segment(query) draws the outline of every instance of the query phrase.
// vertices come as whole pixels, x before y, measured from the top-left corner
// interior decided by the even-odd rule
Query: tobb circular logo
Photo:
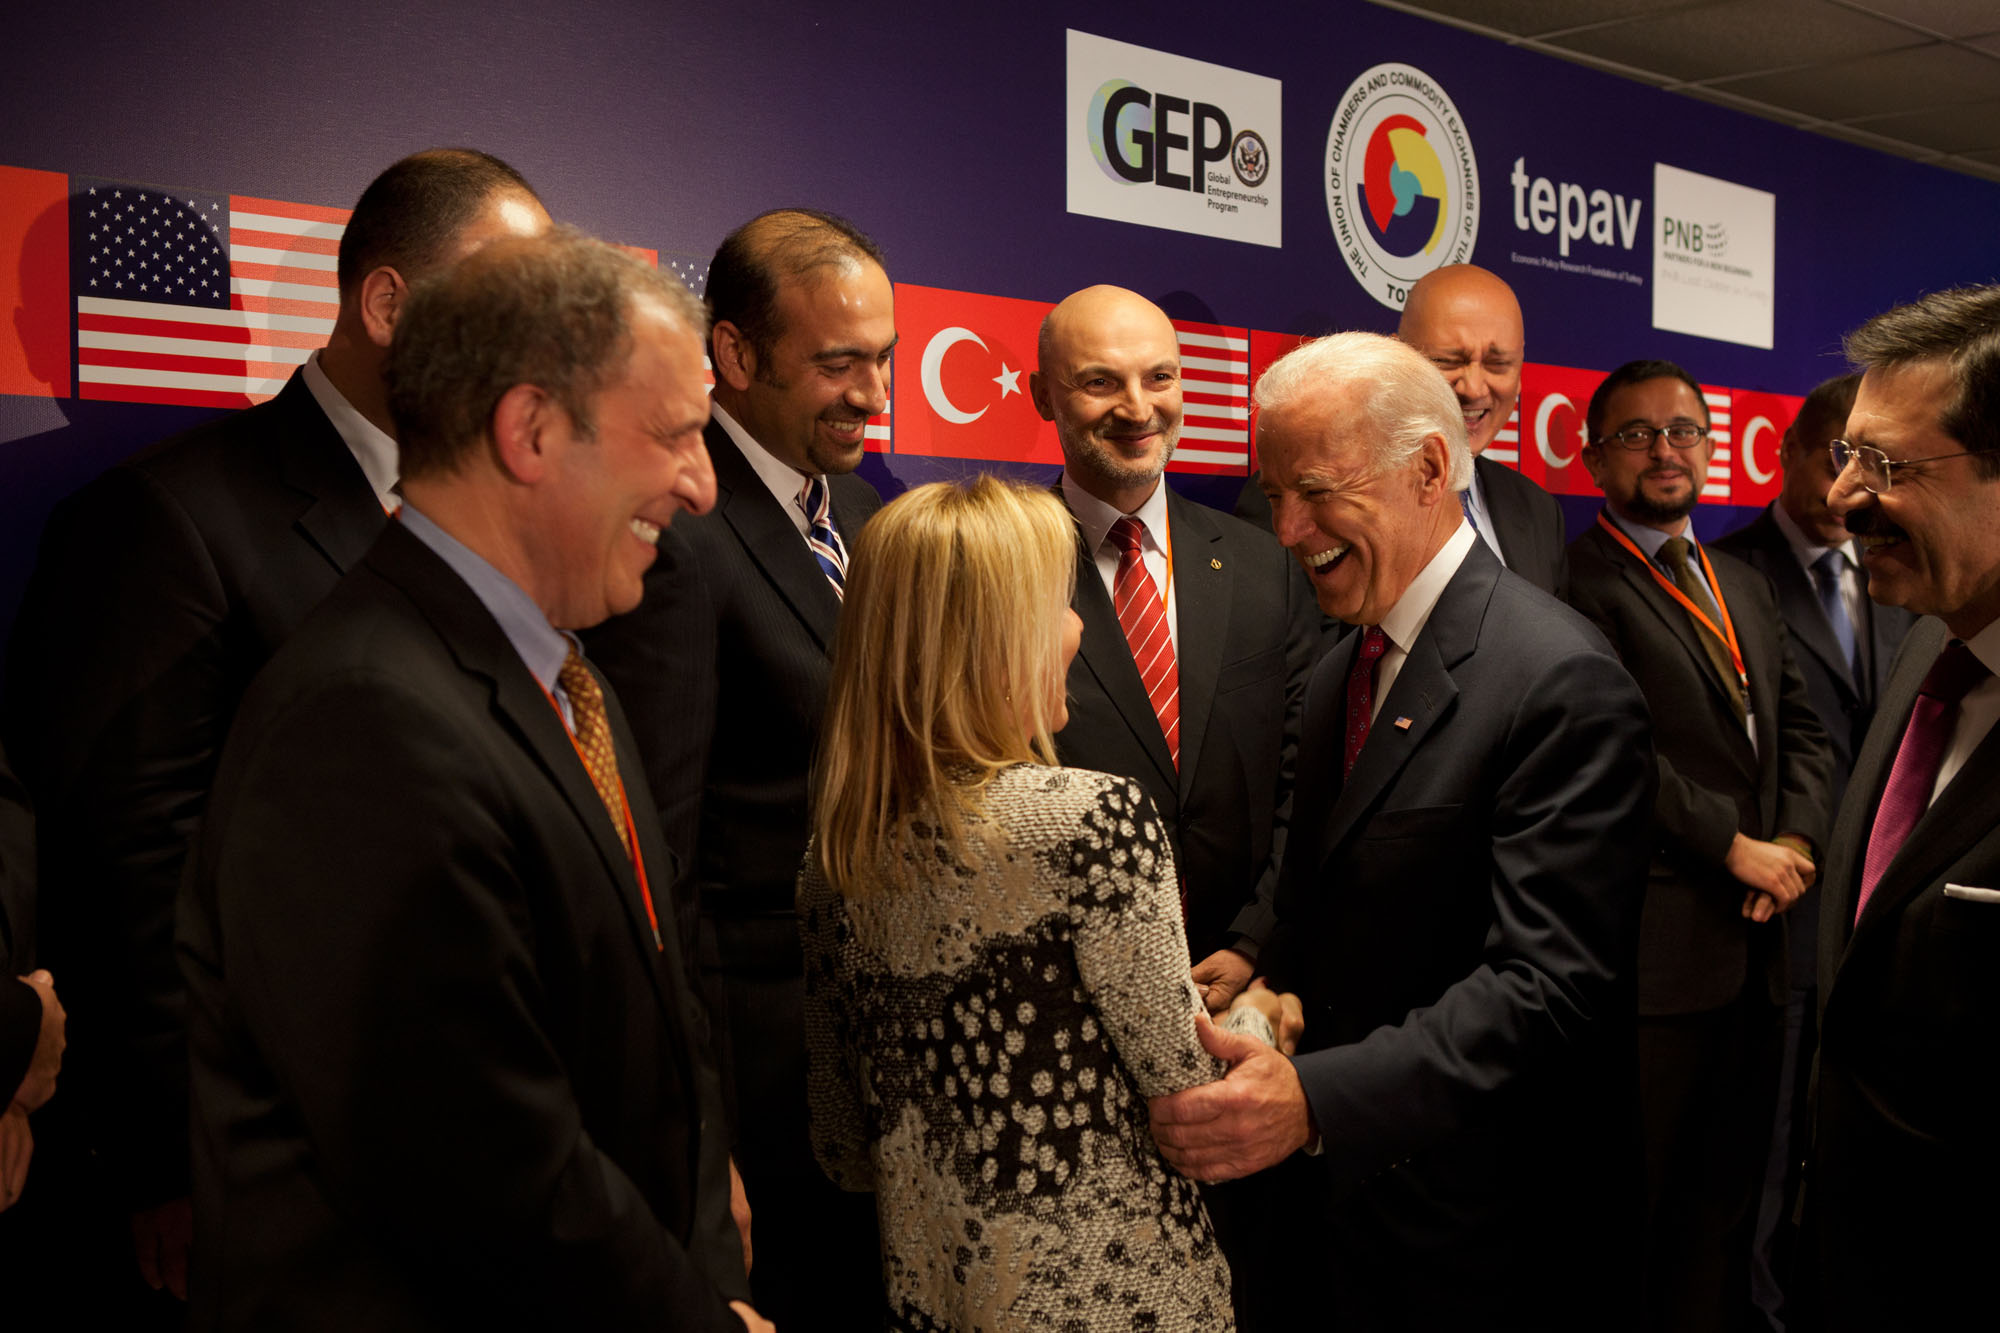
[[[1340,97],[1328,134],[1324,168],[1330,226],[1351,273],[1380,303],[1400,311],[1411,284],[1437,267],[1470,261],[1477,235],[1479,200],[1477,163],[1461,117],[1444,89],[1422,71],[1403,63],[1384,63],[1361,73]]]

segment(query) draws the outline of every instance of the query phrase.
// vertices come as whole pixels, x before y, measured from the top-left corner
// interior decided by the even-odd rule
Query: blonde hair
[[[906,819],[921,814],[956,851],[964,852],[967,816],[976,814],[983,789],[1000,770],[1020,762],[1056,763],[1051,730],[1064,702],[1063,615],[1073,594],[1077,542],[1073,520],[1053,492],[981,475],[969,483],[941,482],[918,487],[890,502],[868,522],[855,545],[834,651],[829,696],[812,783],[817,862],[835,891],[854,895],[878,887],[868,876],[877,865],[900,864]]]

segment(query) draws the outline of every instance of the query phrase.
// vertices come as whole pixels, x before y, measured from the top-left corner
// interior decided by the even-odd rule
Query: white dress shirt
[[[1380,627],[1389,642],[1378,664],[1371,721],[1378,716],[1411,649],[1425,627],[1440,597],[1478,539],[1469,524],[1461,523],[1413,580],[1393,607],[1382,618]]]
[[[394,513],[401,507],[401,497],[393,490],[399,478],[399,456],[396,441],[368,419],[345,398],[326,375],[319,363],[320,353],[315,350],[303,365],[302,373],[306,386],[355,459],[385,512]]]
[[[736,444],[759,477],[778,501],[803,540],[809,537],[810,523],[801,504],[801,495],[810,477],[773,455],[758,442],[718,404],[712,404],[713,417]]]
[[[1477,534],[1492,553],[1505,566],[1507,562],[1500,548],[1482,483],[1476,465],[1470,471],[1471,480],[1465,492]]]
[[[1957,775],[1971,755],[2000,719],[2000,620],[1995,620],[1966,641],[1969,649],[1991,674],[1962,698],[1950,741],[1943,756],[1931,797],[1932,802]]]
[[[1828,550],[1835,550],[1841,557],[1838,581],[1841,599],[1855,634],[1857,645],[1865,660],[1869,650],[1867,628],[1871,622],[1867,614],[1865,584],[1859,566],[1855,542],[1852,538],[1833,547],[1818,544],[1800,529],[1780,503],[1772,506],[1773,519],[1808,577],[1809,583],[1817,596],[1819,586],[1814,568]]]

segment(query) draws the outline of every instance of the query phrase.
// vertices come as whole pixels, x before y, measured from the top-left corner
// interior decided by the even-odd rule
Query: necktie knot
[[[799,495],[798,502],[808,521],[807,544],[837,597],[844,599],[844,582],[847,565],[847,554],[844,543],[830,516],[830,491],[823,475],[808,478]]]
[[[1146,530],[1142,521],[1130,516],[1123,516],[1114,522],[1107,535],[1107,540],[1122,552],[1136,555],[1143,550],[1143,538]]]
[[[1379,625],[1372,625],[1364,630],[1358,650],[1360,659],[1365,663],[1373,663],[1385,654],[1388,644],[1386,634]]]
[[[1964,696],[1990,675],[1990,671],[1971,651],[1963,641],[1955,641],[1939,655],[1919,689],[1920,694],[1948,706],[1958,704]]]
[[[1837,586],[1844,567],[1844,558],[1839,550],[1828,548],[1814,563],[1815,573],[1822,582]]]
[[[1671,572],[1677,575],[1690,568],[1689,561],[1691,546],[1686,538],[1675,536],[1667,539],[1659,548],[1659,556]]]

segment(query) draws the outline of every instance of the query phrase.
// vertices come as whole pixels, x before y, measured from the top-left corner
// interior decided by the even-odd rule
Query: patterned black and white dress
[[[917,883],[847,898],[833,893],[810,853],[800,882],[813,1147],[824,1169],[842,1187],[877,1192],[890,1328],[961,1333],[1233,1330],[1228,1274],[1194,1185],[1163,1162],[1150,1133],[1145,1099],[1220,1078],[1223,1066],[1201,1050],[1171,852],[1154,807],[1136,782],[1099,773],[1022,764],[996,776],[960,856],[923,824],[913,824]]]

